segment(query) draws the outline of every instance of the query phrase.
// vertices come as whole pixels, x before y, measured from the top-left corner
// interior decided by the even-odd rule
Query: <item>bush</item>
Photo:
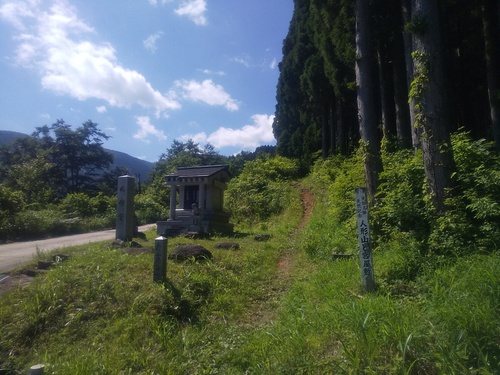
[[[135,213],[139,223],[141,224],[152,223],[164,219],[168,216],[168,207],[166,202],[162,205],[158,203],[156,198],[152,195],[147,193],[136,195],[134,201]]]
[[[60,235],[70,233],[78,226],[78,220],[65,220],[64,215],[58,210],[53,208],[49,209],[35,211],[33,210],[26,210],[16,214],[9,232],[9,237],[16,238],[37,238],[49,235]]]
[[[94,208],[91,203],[91,197],[84,193],[70,193],[62,200],[59,206],[60,208],[66,215],[82,217],[87,217],[91,216],[95,213]]]
[[[273,215],[281,213],[289,200],[291,189],[290,191],[289,181],[298,176],[299,168],[297,161],[278,156],[273,158],[267,157],[261,157],[254,161],[247,162],[241,174],[237,177],[232,179],[229,184],[226,192],[225,207],[231,213],[233,221],[251,223],[261,220],[265,220]]]
[[[390,153],[383,149],[382,155],[384,170],[380,174],[380,182],[378,194],[378,204],[373,216],[376,222],[376,227],[386,239],[399,232],[411,232],[417,239],[425,240],[429,234],[432,217],[432,210],[426,202],[426,194],[424,185],[425,175],[421,151],[415,154],[412,150],[402,150]]]
[[[19,191],[14,190],[4,185],[0,185],[0,217],[11,216],[21,211],[25,208],[26,203],[24,199],[24,195]]]

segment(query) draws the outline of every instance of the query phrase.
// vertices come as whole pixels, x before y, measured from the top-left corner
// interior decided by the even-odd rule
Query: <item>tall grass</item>
[[[500,372],[500,260],[498,253],[472,254],[453,259],[421,253],[421,242],[408,232],[391,233],[391,237],[380,239],[374,253],[376,292],[367,294],[361,290],[361,276],[357,258],[356,233],[352,219],[354,202],[353,191],[360,172],[359,159],[327,161],[340,169],[332,173],[319,164],[312,178],[301,182],[315,191],[316,205],[311,219],[302,231],[296,231],[301,216],[300,188],[296,186],[286,211],[254,226],[239,227],[235,237],[214,237],[193,242],[205,246],[215,255],[212,262],[168,263],[166,284],[152,283],[153,254],[129,255],[100,243],[83,247],[68,260],[36,279],[31,285],[0,296],[0,366],[25,373],[30,364],[45,362],[48,373],[59,374],[429,374],[496,374]],[[233,251],[214,249],[214,243],[227,240],[239,241],[241,248]],[[273,234],[268,242],[256,242],[253,235],[263,231]],[[332,251],[355,255],[351,259],[332,260]],[[169,239],[169,251],[177,245],[191,240]],[[152,249],[154,232],[141,244]]]

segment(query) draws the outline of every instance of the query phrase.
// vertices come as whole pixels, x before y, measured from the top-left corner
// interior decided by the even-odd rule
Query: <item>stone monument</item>
[[[135,231],[134,212],[135,179],[134,177],[126,175],[118,177],[117,202],[116,234],[115,239],[126,241],[132,240]]]

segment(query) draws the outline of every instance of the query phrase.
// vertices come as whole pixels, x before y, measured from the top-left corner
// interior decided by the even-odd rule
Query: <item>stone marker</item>
[[[368,207],[367,195],[366,188],[356,188],[355,191],[356,213],[357,217],[358,240],[360,255],[360,261],[363,289],[369,292],[373,291],[375,287],[372,257],[370,235]]]
[[[119,240],[128,241],[132,240],[135,231],[134,214],[135,177],[126,175],[118,177],[117,206],[116,234],[115,239]]]
[[[46,367],[42,364],[36,364],[38,365],[31,366],[30,370],[29,375],[43,375],[44,373],[44,367]]]
[[[162,283],[166,282],[167,255],[167,238],[161,236],[155,239],[154,257],[153,276],[153,281]]]

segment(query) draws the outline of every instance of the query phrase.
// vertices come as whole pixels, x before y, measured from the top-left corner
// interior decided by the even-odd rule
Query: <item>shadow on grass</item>
[[[212,290],[211,285],[207,282],[196,282],[189,284],[187,288],[183,289],[179,289],[171,280],[167,279],[166,281],[160,284],[168,291],[172,298],[172,300],[167,302],[164,308],[163,313],[168,316],[173,317],[180,323],[198,323],[200,320],[201,310],[202,306],[206,305],[210,297]]]

